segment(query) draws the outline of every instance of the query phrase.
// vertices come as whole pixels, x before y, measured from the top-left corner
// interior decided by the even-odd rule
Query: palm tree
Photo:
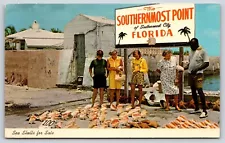
[[[11,26],[7,26],[5,29],[5,37],[9,35],[17,33],[17,32],[14,26],[10,25]]]
[[[184,54],[185,55],[189,55],[189,51],[185,51]]]
[[[189,34],[191,34],[190,29],[190,27],[189,29],[186,25],[185,27],[178,30],[179,33],[180,31],[180,34],[184,34],[185,37],[187,35],[189,42],[190,40]]]
[[[27,30],[26,28],[22,28],[19,32],[21,32]]]
[[[9,35],[9,32],[7,28],[5,28],[5,37]]]
[[[9,35],[17,33],[17,32],[14,26],[12,25],[10,25],[6,27],[5,30],[5,37],[7,37]],[[12,50],[15,48],[11,47],[10,46],[10,42],[9,41],[5,41],[5,50],[9,50],[12,49]]]
[[[120,43],[121,38],[123,41],[123,37],[127,35],[127,33],[121,32],[120,32],[118,37],[119,39],[118,46]]]
[[[53,28],[52,27],[50,31],[54,33],[62,33],[62,31],[57,28],[58,29]]]

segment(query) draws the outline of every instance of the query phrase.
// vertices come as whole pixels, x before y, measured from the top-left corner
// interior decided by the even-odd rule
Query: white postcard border
[[[220,129],[153,129],[155,128],[149,129],[81,129],[83,128],[77,129],[49,129],[27,128],[5,128],[5,138],[220,138]]]

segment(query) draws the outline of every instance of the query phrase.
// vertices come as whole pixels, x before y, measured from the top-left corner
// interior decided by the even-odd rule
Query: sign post
[[[184,89],[183,85],[184,87],[184,81],[183,77],[184,73],[183,72],[179,72],[179,101],[182,100],[184,100],[183,87]],[[179,65],[183,67],[183,62],[182,62],[184,57],[183,56],[184,52],[184,48],[182,47],[180,47],[179,50],[180,51],[179,54]]]
[[[129,102],[128,101],[129,94],[129,90],[127,89],[129,89],[128,84],[128,75],[127,77],[128,73],[128,65],[127,67],[128,63],[128,59],[127,50],[128,49],[124,48],[124,70],[126,77],[125,75],[124,89],[124,96],[125,96],[127,101],[125,103]]]

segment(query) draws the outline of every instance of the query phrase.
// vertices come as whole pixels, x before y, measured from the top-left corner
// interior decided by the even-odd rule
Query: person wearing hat
[[[110,52],[111,57],[107,60],[107,68],[109,72],[109,81],[110,97],[110,107],[115,105],[112,104],[114,99],[114,95],[116,91],[116,106],[116,107],[113,108],[116,108],[117,106],[118,104],[119,106],[120,94],[120,90],[122,86],[122,81],[116,80],[116,74],[120,74],[123,70],[123,63],[121,57],[117,56],[118,53],[117,50],[114,50]]]
[[[100,107],[103,103],[104,94],[104,90],[106,87],[106,79],[108,75],[107,66],[107,61],[101,57],[103,57],[103,52],[102,50],[98,50],[96,59],[93,60],[90,65],[89,70],[90,75],[93,79],[93,85],[94,91],[93,89],[92,103],[92,107],[93,107],[97,96],[98,90],[99,88],[100,92]],[[94,74],[92,73],[92,69],[94,69]]]

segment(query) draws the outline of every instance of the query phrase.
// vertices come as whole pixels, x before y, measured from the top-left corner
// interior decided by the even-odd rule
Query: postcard
[[[150,3],[148,4],[7,4],[5,10],[5,132],[5,138],[220,138],[220,20],[220,4],[170,3]]]

